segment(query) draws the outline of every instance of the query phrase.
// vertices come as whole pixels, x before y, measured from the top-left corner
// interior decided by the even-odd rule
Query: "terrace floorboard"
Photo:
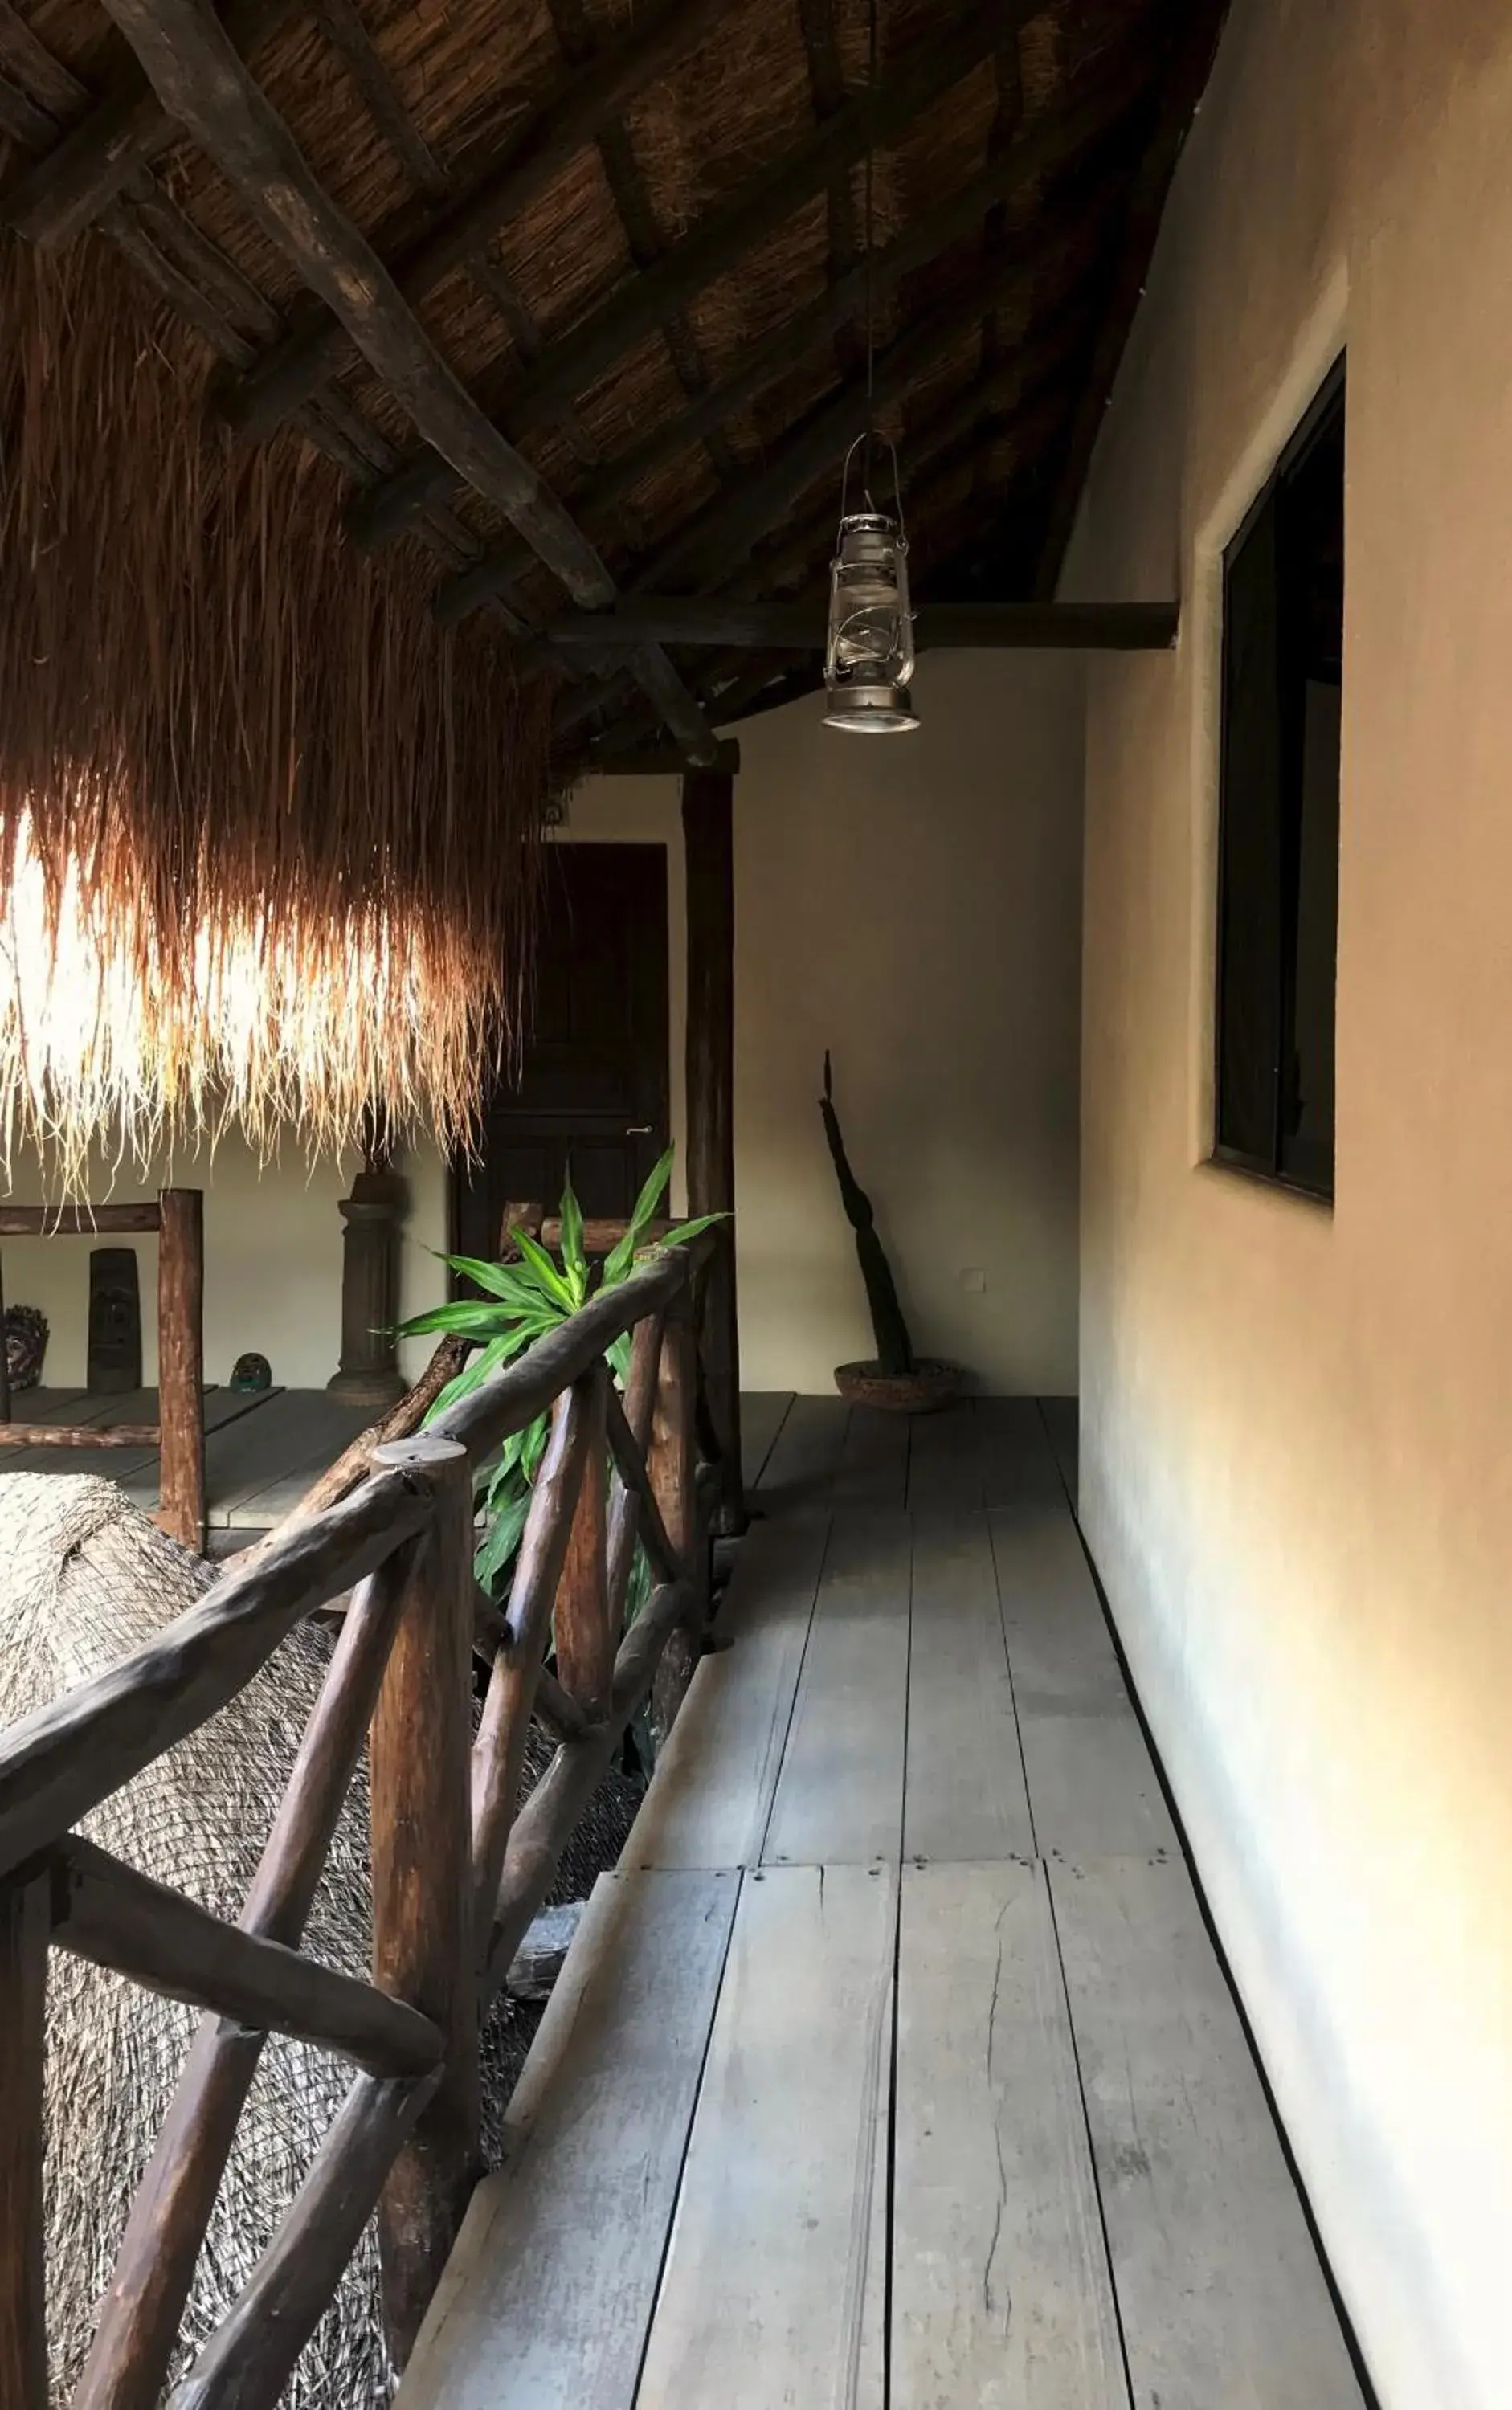
[[[767,1417],[752,1526],[720,1614],[725,1648],[703,1659],[616,1874],[603,1878],[527,2069],[512,2120],[528,2137],[484,2186],[399,2394],[397,2410],[582,2403],[597,2410],[825,2403],[855,2410],[1362,2410],[1356,2374],[1240,2015],[1213,1948],[1070,1510],[1075,1416],[1025,1401],[983,1401],[889,1434],[855,1427],[839,1401],[798,1399]]]

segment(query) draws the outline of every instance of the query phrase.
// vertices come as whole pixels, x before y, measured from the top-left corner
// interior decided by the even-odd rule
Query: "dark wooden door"
[[[661,846],[564,844],[547,849],[534,994],[518,1077],[501,1073],[487,1104],[478,1160],[454,1167],[455,1229],[460,1252],[493,1256],[506,1201],[538,1199],[554,1212],[569,1162],[585,1215],[624,1217],[668,1140],[668,951],[666,851]]]

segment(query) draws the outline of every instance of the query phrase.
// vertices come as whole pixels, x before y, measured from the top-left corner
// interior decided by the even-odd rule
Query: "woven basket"
[[[952,1401],[962,1391],[966,1376],[961,1367],[935,1359],[919,1358],[911,1374],[885,1373],[876,1361],[852,1362],[836,1368],[834,1375],[837,1390],[850,1403],[889,1411],[916,1415],[937,1411]]]

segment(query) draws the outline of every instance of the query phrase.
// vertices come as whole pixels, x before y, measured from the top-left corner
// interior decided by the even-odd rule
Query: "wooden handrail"
[[[268,2032],[289,2033],[353,2058],[363,2069],[246,2289],[174,2395],[185,2410],[270,2410],[376,2208],[389,2342],[402,2364],[477,2175],[478,2023],[630,1719],[656,1685],[658,1717],[674,1713],[707,1609],[707,1523],[714,1486],[697,1465],[691,1283],[708,1253],[708,1239],[662,1248],[413,1440],[378,1445],[353,1494],[298,1516],[220,1577],[202,1601],[132,1655],[0,1735],[0,2013],[18,2039],[0,2073],[0,2399],[41,2410],[46,2394],[39,2234],[42,1995],[38,1973],[50,1941],[206,2011],[132,2211],[73,2410],[151,2410],[159,2400],[223,2172]],[[350,1590],[336,1648],[240,1920],[235,1926],[70,1832],[79,1819],[228,1704],[303,1618]],[[375,1982],[314,1964],[298,1949],[321,1869],[371,1727]],[[472,1570],[472,1471],[548,1409],[554,1418],[506,1605],[480,1593]],[[560,1739],[551,1765],[522,1808],[517,1804],[532,1713]],[[659,1585],[623,1639],[624,1600],[638,1546]],[[492,1661],[477,1741],[469,1740],[473,1651]],[[633,1333],[624,1401],[609,1378],[606,1351]]]
[[[8,1870],[64,1836],[81,1817],[225,1706],[257,1673],[296,1623],[337,1588],[347,1586],[424,1527],[429,1512],[429,1490],[411,1476],[387,1473],[313,1523],[298,1526],[245,1576],[233,1568],[198,1604],[133,1655],[13,1725],[0,1740],[0,1873]]]

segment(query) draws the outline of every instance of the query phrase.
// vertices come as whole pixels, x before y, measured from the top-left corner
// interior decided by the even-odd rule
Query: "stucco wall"
[[[822,729],[812,699],[746,725],[736,797],[737,975],[736,1149],[745,1375],[749,1385],[826,1389],[836,1362],[871,1352],[865,1299],[815,1110],[824,1046],[834,1049],[838,1096],[858,1170],[873,1189],[922,1349],[960,1357],[993,1389],[1069,1391],[1076,1376],[1076,1090],[1080,890],[1081,666],[1074,659],[959,654],[924,660],[917,688],[923,725],[915,735],[865,746]],[[326,1164],[310,1176],[295,1150],[266,1172],[230,1139],[211,1164],[180,1164],[177,1177],[207,1187],[207,1372],[221,1380],[242,1347],[259,1346],[288,1384],[323,1384],[338,1359],[342,1171]],[[668,846],[673,1130],[683,1121],[684,914],[678,781],[669,778],[592,781],[574,800],[565,838],[663,841]],[[49,1379],[83,1379],[86,1241],[9,1242],[6,1293],[41,1303],[54,1323]],[[431,1150],[404,1162],[414,1201],[402,1258],[406,1312],[444,1293],[445,1172]],[[148,1377],[153,1372],[152,1248],[142,1249]],[[19,1166],[13,1192],[24,1200],[40,1193],[35,1169]]]
[[[821,704],[809,699],[743,724],[736,791],[736,1172],[743,1375],[749,1386],[830,1390],[836,1363],[874,1352],[851,1233],[840,1209],[817,1110],[823,1053],[833,1051],[837,1105],[856,1170],[872,1194],[920,1350],[960,1359],[992,1390],[1060,1393],[1075,1388],[1078,998],[1082,667],[1074,657],[962,653],[923,658],[914,688],[923,725],[915,734],[863,744],[821,727]],[[666,835],[675,865],[681,859],[677,783],[595,781],[574,802],[571,830],[583,836]]]
[[[1512,957],[1506,900],[1512,882],[1512,313],[1503,305],[1512,245],[1512,19],[1498,0],[1236,0],[1102,438],[1064,590],[1073,596],[1184,595],[1179,655],[1095,667],[1089,688],[1085,898],[1082,1364],[1084,1518],[1330,2247],[1387,2410],[1504,2410],[1512,2394],[1505,2290],[1512,2243],[1512,1622],[1506,1590],[1512,1550]],[[1337,1203],[1332,1212],[1201,1164],[1210,1133],[1217,559],[1303,402],[1345,335],[1349,356],[1338,1050]]]

